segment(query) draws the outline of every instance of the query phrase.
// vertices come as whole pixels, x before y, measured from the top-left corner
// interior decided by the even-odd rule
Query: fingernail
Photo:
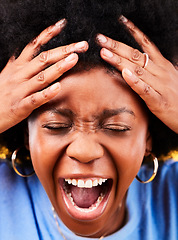
[[[128,19],[122,15],[119,17],[119,21],[124,22],[122,23],[127,23],[128,21]]]
[[[107,39],[104,35],[100,34],[98,35],[97,36],[97,40],[101,43],[106,43],[107,41]]]
[[[113,53],[110,51],[106,49],[103,49],[103,55],[104,55],[108,58],[109,58],[113,57]]]
[[[130,77],[132,76],[132,72],[128,69],[126,67],[123,71],[124,73]]]
[[[65,26],[67,21],[66,20],[64,17],[63,19],[62,19],[55,24],[55,25],[57,28],[61,28]]]
[[[70,54],[67,58],[66,56],[65,61],[69,62],[74,60],[76,57],[75,58],[76,55],[77,54],[74,53]]]
[[[85,49],[86,47],[86,42],[84,41],[80,42],[79,42],[75,44],[75,48],[80,49]]]
[[[55,91],[60,89],[61,87],[60,83],[58,82],[57,82],[50,87],[50,91]]]

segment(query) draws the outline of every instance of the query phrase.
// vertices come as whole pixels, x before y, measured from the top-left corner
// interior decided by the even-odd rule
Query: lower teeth
[[[70,192],[69,194],[66,190],[65,188],[65,192],[68,198],[71,202],[74,207],[78,210],[82,212],[86,212],[86,213],[90,212],[94,210],[99,206],[102,201],[104,197],[103,193],[100,194],[96,202],[93,204],[88,208],[81,208],[76,205]]]

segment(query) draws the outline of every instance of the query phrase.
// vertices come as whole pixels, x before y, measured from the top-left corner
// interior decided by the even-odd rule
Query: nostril
[[[66,150],[66,154],[71,158],[81,162],[87,163],[97,159],[103,157],[104,153],[103,147],[98,143],[86,137],[82,137],[84,138],[79,138],[74,141],[68,146]]]
[[[75,161],[86,164],[91,163],[89,164],[93,163],[94,160],[97,160],[95,159],[89,160],[89,161],[85,159],[85,160],[78,159],[73,157],[69,157],[74,161]]]

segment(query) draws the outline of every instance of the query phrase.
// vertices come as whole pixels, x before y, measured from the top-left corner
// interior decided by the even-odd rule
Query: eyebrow
[[[52,109],[48,109],[49,112],[59,114],[65,117],[73,117],[76,115],[69,109],[64,109],[62,108],[58,109],[54,107]]]
[[[104,118],[108,118],[114,116],[124,113],[127,113],[133,115],[135,118],[135,115],[133,111],[129,109],[128,109],[125,107],[121,108],[115,109],[106,109],[102,112],[101,116]]]
[[[100,118],[110,118],[110,117],[118,115],[123,113],[127,113],[135,117],[135,115],[133,111],[129,109],[128,109],[125,107],[121,108],[115,109],[104,109],[102,113],[100,114],[94,115],[94,117],[95,119]],[[48,110],[49,112],[59,114],[65,117],[69,117],[71,118],[76,116],[76,114],[69,109],[65,109],[61,108],[58,109],[54,107],[53,108],[49,110],[48,108]]]

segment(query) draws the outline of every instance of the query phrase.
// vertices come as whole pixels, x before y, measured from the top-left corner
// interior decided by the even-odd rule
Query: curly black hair
[[[122,14],[132,21],[157,45],[163,55],[174,64],[177,58],[177,12],[178,8],[176,0],[97,0],[1,0],[0,7],[0,71],[4,68],[9,58],[13,55],[18,56],[25,46],[37,36],[43,30],[63,18],[67,18],[67,25],[62,33],[52,39],[46,45],[41,48],[42,51],[75,42],[86,40],[89,44],[89,50],[85,53],[79,54],[79,62],[84,66],[92,66],[103,65],[109,69],[113,69],[110,65],[104,62],[101,58],[99,53],[100,49],[96,42],[96,33],[102,33],[114,39],[125,43],[142,51],[140,47],[123,24],[117,21]],[[169,153],[169,151],[178,147],[178,135],[167,127],[149,111],[150,119],[150,130],[153,140],[153,152],[158,156]],[[21,123],[1,134],[1,143],[6,144],[12,151],[24,143],[23,130],[25,126],[25,120]]]

